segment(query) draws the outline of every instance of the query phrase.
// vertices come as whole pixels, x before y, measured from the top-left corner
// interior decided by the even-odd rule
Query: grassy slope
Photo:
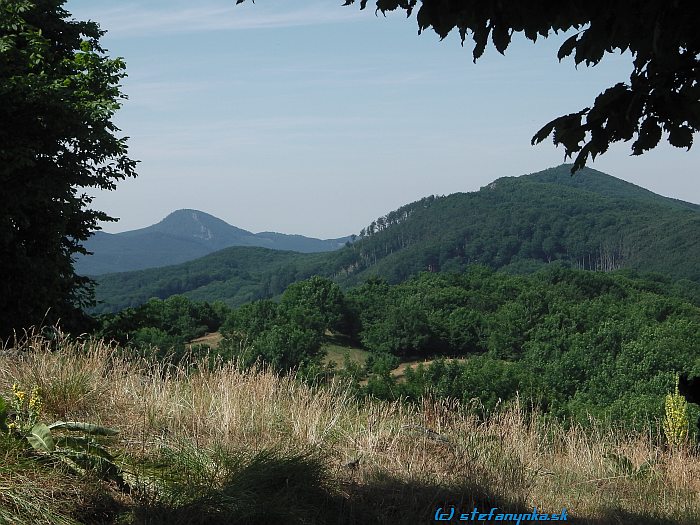
[[[323,364],[333,364],[338,370],[343,368],[347,358],[351,362],[363,367],[367,359],[372,353],[349,343],[341,337],[330,337],[322,344],[321,348],[325,355],[323,359]],[[417,360],[405,359],[392,371],[392,375],[398,379],[402,379],[408,367],[415,367],[419,365],[427,366],[435,360],[431,359],[423,359]],[[217,331],[191,341],[190,344],[205,344],[211,347],[212,349],[216,349],[223,336]],[[449,358],[445,361],[463,361],[466,359],[451,359]]]
[[[337,367],[342,368],[344,365],[346,357],[352,362],[357,364],[363,366],[370,352],[359,348],[330,342],[322,345],[322,350],[326,352],[324,359],[324,363],[334,363]]]
[[[35,350],[23,358],[0,356],[0,391],[6,392],[15,381],[28,388],[38,383],[43,393],[46,419],[61,418],[93,421],[121,430],[113,449],[123,450],[132,471],[152,480],[134,494],[116,494],[109,486],[81,482],[17,451],[0,468],[0,512],[18,523],[35,522],[33,510],[14,506],[12,495],[22,493],[22,501],[40,503],[46,512],[64,516],[67,523],[153,523],[326,523],[362,523],[411,524],[431,522],[436,508],[452,502],[465,509],[497,507],[517,513],[536,506],[540,511],[558,512],[565,506],[576,524],[697,524],[700,520],[697,495],[700,490],[700,457],[696,448],[670,451],[656,444],[657,435],[616,433],[610,429],[564,428],[554,422],[528,416],[518,404],[481,421],[455,403],[426,400],[419,406],[355,400],[342,386],[311,388],[264,371],[243,373],[228,365],[215,370],[195,369],[188,373],[163,366],[123,361],[115,350],[101,343],[61,341],[57,352],[50,352],[46,342],[36,339],[23,345]],[[53,490],[49,494],[39,479],[50,481]],[[647,461],[653,466],[647,470],[638,468]],[[355,467],[342,466],[359,458]],[[31,471],[19,463],[34,463]]]

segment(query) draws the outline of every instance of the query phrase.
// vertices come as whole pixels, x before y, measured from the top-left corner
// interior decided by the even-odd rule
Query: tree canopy
[[[89,208],[92,198],[84,192],[86,188],[114,189],[116,180],[135,175],[135,162],[127,156],[126,139],[117,137],[118,129],[111,120],[122,99],[119,82],[125,76],[123,60],[109,58],[98,42],[103,33],[95,23],[74,21],[63,7],[65,0],[5,0],[0,3],[0,184],[4,196],[0,214],[0,259],[4,268],[0,286],[0,336],[8,336],[13,330],[44,322],[70,324],[81,316],[80,307],[90,302],[90,280],[74,274],[72,255],[86,252],[80,245],[97,227],[98,221],[111,220],[106,214]]]
[[[559,60],[572,55],[576,64],[597,65],[607,53],[630,52],[633,59],[633,69],[628,83],[619,83],[600,94],[590,107],[555,119],[540,129],[532,139],[533,144],[541,142],[551,135],[555,145],[563,145],[567,156],[576,155],[573,170],[581,169],[589,157],[605,153],[612,142],[634,140],[632,154],[638,155],[657,146],[664,131],[671,145],[690,149],[694,133],[700,130],[700,34],[696,28],[700,18],[700,4],[692,0],[606,0],[574,1],[538,0],[534,2],[521,2],[445,0],[423,0],[416,16],[420,32],[431,27],[442,39],[457,29],[463,44],[469,36],[474,42],[473,57],[475,61],[482,56],[490,38],[496,49],[504,54],[514,33],[523,33],[530,41],[573,29],[577,32],[565,40],[558,52]],[[410,16],[418,0],[376,0],[377,10],[383,12],[404,9]],[[361,9],[366,8],[367,0],[360,0]],[[346,0],[345,5],[353,4],[356,0]]]
[[[480,59],[490,42],[503,55],[515,34],[520,33],[533,42],[561,32],[576,31],[563,42],[558,52],[559,60],[572,56],[576,64],[597,65],[608,53],[629,52],[632,56],[633,70],[627,83],[620,82],[601,93],[590,106],[553,120],[541,128],[531,140],[534,145],[551,136],[555,145],[563,145],[567,158],[575,156],[572,172],[582,168],[588,159],[606,152],[612,143],[632,140],[632,154],[638,155],[656,147],[665,133],[671,145],[690,149],[694,133],[700,131],[700,60],[700,32],[696,29],[700,19],[700,3],[693,0],[594,0],[585,1],[563,0],[537,0],[526,2],[506,2],[499,0],[422,0],[419,5],[417,0],[376,0],[376,13],[403,10],[409,17],[415,9],[419,33],[431,28],[443,39],[455,29],[463,42],[473,40],[473,61]],[[360,9],[366,9],[369,0],[359,0]],[[357,0],[345,0],[344,6],[355,4]]]

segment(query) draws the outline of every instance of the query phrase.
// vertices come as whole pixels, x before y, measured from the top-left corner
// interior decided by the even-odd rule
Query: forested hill
[[[606,174],[596,170],[587,168],[581,172],[585,176],[571,176],[570,165],[564,165],[520,177],[519,179],[524,180],[562,185],[589,191],[606,197],[637,200],[654,204],[663,204],[680,209],[689,209],[695,211],[700,211],[700,205],[687,202],[676,199],[661,196],[641,187]]]
[[[260,249],[238,248],[225,250],[186,264],[147,271],[101,276],[97,290],[98,300],[105,301],[98,310],[107,311],[139,304],[150,297],[164,297],[180,293],[199,300],[222,300],[233,305],[281,293],[286,285],[314,274],[331,277],[342,284],[354,285],[373,275],[381,276],[395,284],[423,271],[462,271],[471,264],[480,264],[515,273],[527,273],[556,261],[578,268],[609,271],[623,268],[656,273],[677,280],[687,280],[688,293],[696,295],[700,279],[700,206],[660,196],[639,187],[586,167],[572,178],[567,165],[533,174],[499,179],[476,192],[428,197],[402,207],[374,221],[363,230],[352,245],[333,252],[320,254],[270,253]]]
[[[349,237],[324,240],[295,235],[267,232],[255,233],[233,226],[218,218],[198,210],[182,209],[172,213],[158,223],[141,229],[114,234],[96,232],[85,244],[86,249],[93,255],[77,257],[75,269],[80,275],[95,275],[166,266],[196,259],[225,248],[235,246],[252,246],[309,253],[335,250],[343,246]]]
[[[435,271],[462,270],[469,264],[479,263],[516,272],[529,271],[545,263],[560,260],[580,269],[609,270],[624,268],[655,272],[679,279],[700,280],[700,206],[663,197],[595,170],[584,169],[572,177],[567,164],[559,167],[526,176],[500,178],[477,192],[425,198],[379,218],[364,229],[352,249],[335,254],[348,274],[361,274],[368,268],[392,282],[399,282],[421,270]]]
[[[109,274],[97,277],[96,297],[98,301],[97,313],[118,311],[126,307],[139,305],[154,297],[163,299],[181,293],[195,300],[209,301],[222,300],[228,304],[237,306],[256,299],[273,296],[282,292],[288,284],[314,275],[322,265],[327,254],[321,253],[309,254],[252,247],[231,247],[192,261],[176,265],[137,271]]]

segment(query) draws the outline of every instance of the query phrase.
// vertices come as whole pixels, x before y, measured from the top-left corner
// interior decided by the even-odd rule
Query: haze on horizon
[[[116,191],[97,193],[93,206],[121,219],[103,226],[106,232],[131,231],[157,222],[176,209],[195,208],[252,232],[276,231],[329,239],[358,232],[373,219],[423,196],[476,190],[499,177],[536,172],[565,162],[563,151],[550,143],[530,146],[531,136],[552,118],[587,107],[604,88],[629,79],[629,56],[607,56],[596,68],[576,67],[572,60],[556,61],[556,51],[566,35],[533,44],[519,37],[502,57],[492,47],[473,65],[470,45],[460,46],[456,34],[442,42],[430,31],[418,37],[416,21],[399,15],[385,17],[327,0],[262,0],[235,6],[234,0],[204,0],[195,7],[183,0],[124,1],[69,0],[65,7],[78,19],[95,19],[107,33],[102,42],[111,56],[124,56],[129,74],[122,89],[129,98],[114,120],[129,140],[131,157],[141,160],[138,179],[120,182]],[[699,147],[688,152],[668,146],[664,138],[661,146],[641,157],[631,157],[629,143],[619,144],[588,166],[670,197],[700,204]]]

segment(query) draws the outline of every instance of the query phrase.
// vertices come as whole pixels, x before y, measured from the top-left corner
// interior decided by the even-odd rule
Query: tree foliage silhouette
[[[0,209],[0,259],[3,271],[0,281],[0,337],[33,324],[62,320],[65,326],[77,322],[81,316],[81,307],[91,302],[91,281],[74,273],[71,255],[86,252],[80,245],[97,226],[98,221],[112,220],[106,214],[89,208],[92,198],[85,192],[89,188],[114,189],[116,180],[135,175],[135,162],[127,156],[126,139],[114,135],[119,131],[111,119],[123,99],[118,82],[125,76],[123,60],[108,58],[98,42],[103,33],[95,23],[75,21],[63,7],[65,0],[7,0],[0,3],[0,187],[3,193],[3,205]]]
[[[606,152],[612,143],[632,140],[632,154],[638,155],[656,147],[665,132],[670,145],[690,149],[694,134],[700,130],[700,33],[697,29],[700,19],[700,3],[694,0],[536,0],[525,2],[507,2],[500,0],[421,0],[375,0],[376,12],[405,11],[409,17],[415,9],[419,33],[431,28],[443,39],[453,30],[458,31],[463,45],[469,38],[474,42],[473,55],[474,62],[482,56],[490,40],[497,51],[504,54],[516,32],[533,41],[562,32],[576,30],[561,46],[557,55],[560,60],[572,56],[576,64],[597,65],[608,53],[628,52],[632,55],[633,69],[628,83],[621,82],[607,89],[596,98],[591,106],[553,120],[541,128],[531,140],[534,145],[551,136],[555,145],[563,145],[567,158],[575,156],[573,171],[582,168],[588,159]],[[359,0],[360,9],[366,9],[369,0]],[[345,0],[344,6],[355,4],[357,0]]]

